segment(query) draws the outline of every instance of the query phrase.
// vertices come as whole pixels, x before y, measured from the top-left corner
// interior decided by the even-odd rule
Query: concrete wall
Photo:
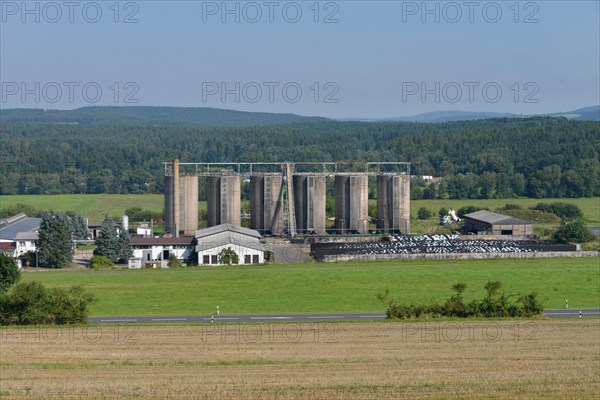
[[[349,232],[363,234],[368,233],[369,222],[368,209],[368,176],[364,175],[337,175],[335,178],[335,225],[336,233],[344,234]]]
[[[410,234],[410,176],[406,175],[379,175],[377,178],[377,228],[380,232],[387,233],[397,233]]]
[[[594,251],[575,251],[571,252],[543,252],[521,253],[455,253],[419,254],[388,254],[366,255],[326,255],[323,260],[325,262],[362,261],[387,261],[420,260],[459,260],[482,259],[519,259],[542,258],[553,258],[560,257],[569,258],[592,257],[600,257],[600,252]]]
[[[279,235],[283,233],[283,178],[282,174],[269,174],[265,175],[251,176],[250,181],[250,227],[262,233],[270,233],[275,235]]]
[[[308,233],[312,232],[319,233],[325,233],[326,229],[325,223],[326,221],[326,176],[316,176],[294,175],[293,179],[294,197],[294,206],[298,233]]]
[[[241,177],[237,175],[231,175],[227,176],[211,176],[207,177],[208,217],[208,227],[219,225],[224,223],[228,223],[237,226],[241,226]]]

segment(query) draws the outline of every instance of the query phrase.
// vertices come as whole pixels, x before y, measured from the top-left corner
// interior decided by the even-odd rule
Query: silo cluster
[[[286,164],[289,175],[275,172],[255,172],[248,175],[224,172],[205,174],[207,187],[207,227],[225,224],[241,226],[241,184],[244,176],[249,178],[250,204],[250,228],[266,234],[283,235],[290,224],[286,219],[293,218],[294,233],[309,234],[326,234],[327,176],[334,176],[335,216],[333,234],[369,234],[369,222],[374,222],[378,233],[410,233],[410,178],[409,174],[359,173],[289,173],[290,166]],[[186,235],[193,234],[198,228],[198,201],[199,187],[198,174],[180,175],[178,162],[174,160],[172,174],[165,174],[165,221],[166,231],[176,236],[182,233]],[[377,214],[376,221],[371,221],[369,215],[369,177],[375,177],[377,181]]]

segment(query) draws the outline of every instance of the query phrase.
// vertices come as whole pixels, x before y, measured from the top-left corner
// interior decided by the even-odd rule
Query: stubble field
[[[1,330],[0,397],[8,399],[37,399],[60,398],[87,399],[184,399],[395,399],[402,398],[435,399],[481,398],[492,399],[518,398],[529,399],[596,399],[600,388],[600,320],[574,320],[413,322],[222,325],[64,328]]]

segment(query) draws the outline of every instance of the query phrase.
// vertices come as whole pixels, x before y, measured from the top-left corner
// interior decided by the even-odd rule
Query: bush
[[[108,267],[113,265],[113,262],[107,257],[98,255],[94,255],[90,260],[90,267],[93,268],[101,268]]]
[[[417,215],[418,219],[422,220],[426,220],[431,218],[433,216],[433,212],[424,207],[420,207],[417,213]]]
[[[19,280],[21,275],[18,267],[14,259],[9,255],[3,251],[0,251],[0,292],[4,292],[8,290],[10,286],[11,286]]]
[[[440,219],[447,215],[448,215],[449,210],[448,209],[443,207],[444,208],[440,208],[438,215]]]
[[[173,254],[171,254],[169,258],[168,264],[167,264],[169,268],[177,268],[181,266],[181,263],[179,259]]]
[[[594,236],[586,227],[582,219],[577,219],[572,221],[563,221],[560,228],[558,228],[553,237],[558,241],[562,243],[582,243],[587,242],[593,240]]]
[[[16,284],[9,293],[0,295],[0,325],[64,324],[79,324],[87,322],[89,311],[89,305],[95,302],[95,297],[80,286],[72,287],[68,289],[60,288],[47,288],[37,281]]]
[[[162,220],[163,214],[159,212],[149,211],[151,210],[145,210],[139,207],[133,207],[126,210],[124,214],[128,216],[130,221],[137,222],[146,222],[152,220],[158,222]]]
[[[508,203],[501,209],[506,210],[521,210],[522,208],[521,206],[517,204]]]
[[[456,293],[441,304],[432,303],[428,305],[411,304],[407,305],[399,304],[389,296],[389,290],[377,295],[377,299],[387,306],[387,317],[405,319],[425,317],[456,317],[460,318],[473,317],[529,317],[540,315],[543,311],[543,306],[539,301],[535,292],[519,297],[515,303],[510,303],[504,293],[498,293],[502,286],[500,282],[487,282],[485,287],[487,294],[482,300],[474,300],[469,303],[464,302],[462,295],[467,285],[463,283],[454,284],[452,288]]]
[[[559,202],[553,203],[539,203],[532,209],[536,210],[553,213],[562,219],[570,220],[583,218],[583,213],[577,205],[569,203]]]
[[[237,254],[232,248],[228,247],[221,250],[218,255],[219,259],[222,264],[230,265],[239,263],[239,258]]]

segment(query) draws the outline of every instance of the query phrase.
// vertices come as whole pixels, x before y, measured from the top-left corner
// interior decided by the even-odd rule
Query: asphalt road
[[[103,317],[89,318],[90,322],[98,323],[113,324],[125,323],[129,324],[140,323],[199,323],[222,322],[280,322],[315,321],[342,321],[371,320],[386,319],[386,313],[330,313],[328,314],[251,314],[229,315],[204,315],[182,316],[145,316],[123,317]],[[550,318],[577,318],[581,315],[583,317],[600,317],[600,309],[549,309],[544,311],[544,316]]]

